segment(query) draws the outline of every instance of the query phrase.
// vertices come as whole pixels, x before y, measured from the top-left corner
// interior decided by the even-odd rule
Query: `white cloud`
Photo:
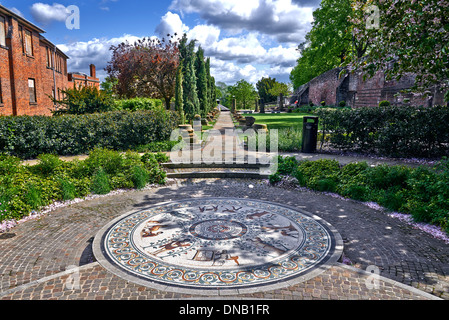
[[[162,17],[160,23],[156,29],[157,33],[164,35],[168,33],[183,31],[187,33],[188,39],[193,40],[197,40],[197,45],[200,45],[205,51],[205,55],[212,58],[214,62],[211,68],[212,73],[217,81],[229,83],[235,82],[243,78],[254,83],[264,76],[271,76],[275,74],[287,81],[290,72],[299,56],[299,54],[296,50],[296,44],[278,44],[272,48],[273,41],[267,38],[267,36],[254,31],[232,36],[225,35],[218,26],[212,25],[200,24],[190,29],[184,24],[180,16],[175,13],[169,12]],[[237,6],[237,1],[235,1],[232,8],[240,14],[250,14],[253,3],[249,5],[244,1],[245,5]],[[221,6],[229,5],[229,2],[220,2]],[[232,7],[225,7],[228,11]],[[260,0],[251,0],[256,2]],[[217,10],[221,10],[219,6]]]
[[[190,29],[185,25],[184,25],[181,19],[178,14],[175,14],[169,11],[162,17],[160,22],[155,31],[159,36],[164,37],[168,35],[168,34],[173,35],[176,33],[179,37]]]
[[[197,13],[209,25],[214,25],[234,33],[239,33],[243,31],[256,32],[274,37],[277,41],[285,43],[287,42],[296,43],[303,42],[306,33],[310,30],[310,23],[313,19],[313,7],[309,6],[302,6],[292,2],[292,0],[186,0],[173,0],[170,9],[176,10],[182,14],[187,13]],[[307,1],[310,2],[317,2],[317,0]]]
[[[46,4],[42,3],[34,3],[31,7],[31,15],[38,23],[47,24],[53,21],[57,21],[62,22],[66,20],[70,13],[64,5],[57,3],[53,3],[53,5]]]
[[[133,43],[141,38],[126,34],[120,37],[108,39],[103,38],[101,39],[96,38],[86,42],[76,42],[68,44],[62,44],[57,46],[71,58],[68,61],[68,72],[82,72],[88,74],[90,64],[96,65],[97,75],[102,81],[107,75],[105,69],[108,63],[111,59],[112,53],[110,47],[127,41]]]
[[[188,39],[196,40],[203,48],[208,48],[215,45],[218,42],[220,37],[221,31],[218,27],[205,25],[197,25],[187,33],[188,35]]]

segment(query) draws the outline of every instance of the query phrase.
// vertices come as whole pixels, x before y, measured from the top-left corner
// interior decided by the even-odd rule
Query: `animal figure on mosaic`
[[[168,212],[168,213],[171,217],[176,219],[176,218],[184,220],[188,220],[192,219],[192,216],[187,210],[183,209],[179,209],[177,210],[173,210]]]
[[[192,259],[192,260],[197,261],[211,261],[213,266],[218,265],[223,265],[228,261],[233,261],[238,265],[239,265],[238,258],[239,260],[239,256],[233,256],[230,254],[228,254],[227,250],[218,251],[212,250],[198,250]]]
[[[241,209],[242,209],[242,207],[238,208],[237,208],[234,206],[232,206],[232,209],[230,209],[226,208],[223,212],[235,213],[236,212]]]
[[[212,208],[207,208],[206,210],[206,207],[199,207],[200,212],[208,211],[212,211],[216,212],[218,209],[218,204],[217,206],[213,206],[212,204]]]
[[[159,247],[160,249],[154,252],[153,252],[149,254],[156,255],[166,251],[170,251],[181,247],[187,247],[191,245],[190,241],[187,239],[183,240],[176,240],[166,244]]]
[[[267,251],[276,253],[280,255],[284,253],[289,250],[287,248],[283,249],[276,247],[263,240],[259,237],[254,238],[256,239],[252,239],[248,241],[254,242],[253,243],[257,248],[267,250]]]
[[[213,265],[217,265],[216,264],[220,265],[224,265],[226,262],[227,261],[233,261],[238,265],[239,265],[238,258],[239,260],[239,256],[232,256],[226,252],[228,251],[226,250],[224,250],[220,252],[216,252],[214,259]]]
[[[278,227],[271,225],[261,227],[262,230],[273,230],[275,231],[280,230],[281,235],[285,236],[289,236],[295,238],[299,238],[299,233],[297,229],[290,223],[290,225],[285,227]]]
[[[270,214],[271,214],[270,218],[271,217],[275,216],[269,212],[265,211],[262,212],[258,212],[251,214],[248,215],[247,214],[246,219],[250,219],[252,220],[256,218],[260,218],[265,215]]]
[[[147,221],[147,223],[145,227],[141,232],[141,237],[144,238],[150,237],[154,237],[158,235],[164,233],[161,231],[157,232],[162,226],[159,221]],[[150,225],[152,224],[157,224],[155,225]]]

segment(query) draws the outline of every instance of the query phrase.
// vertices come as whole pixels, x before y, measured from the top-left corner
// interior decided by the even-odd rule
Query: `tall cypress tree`
[[[184,84],[183,92],[184,104],[184,110],[187,120],[192,120],[196,114],[201,113],[199,108],[200,104],[197,93],[197,88],[196,84],[197,80],[195,75],[194,60],[195,59],[191,59],[185,62],[188,63],[186,67],[186,77],[183,82]]]
[[[197,82],[198,96],[200,103],[200,111],[203,118],[208,112],[208,81],[205,63],[204,58],[204,51],[200,45],[196,54],[196,61],[195,66],[197,77]]]
[[[185,118],[183,106],[184,105],[183,98],[183,63],[181,59],[178,69],[176,77],[175,96],[175,109],[178,113],[180,117],[180,123],[183,124],[185,123]]]
[[[214,90],[215,92],[215,87],[213,81],[212,82],[213,78],[211,77],[210,70],[210,60],[209,56],[206,60],[205,67],[206,65],[206,74],[208,83],[207,98],[207,106],[208,110],[207,113],[208,113],[214,108],[213,95]]]
[[[180,59],[183,65],[182,76],[183,105],[184,114],[187,120],[192,120],[195,115],[199,113],[199,101],[197,91],[197,79],[195,70],[195,66],[196,56],[194,51],[195,49],[195,40],[188,42],[187,36],[185,33],[179,42],[178,46],[180,54]]]

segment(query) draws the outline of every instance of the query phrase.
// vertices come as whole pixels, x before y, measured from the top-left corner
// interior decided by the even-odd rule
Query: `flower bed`
[[[279,166],[277,172],[269,178],[271,183],[283,183],[283,176],[290,176],[296,178],[295,184],[317,191],[334,193],[344,197],[365,202],[378,204],[392,212],[406,214],[416,223],[424,222],[440,227],[449,234],[449,161],[445,158],[433,167],[422,166],[417,168],[397,165],[392,166],[384,165],[371,167],[365,162],[352,163],[342,166],[335,160],[298,161],[293,157],[279,157]],[[288,183],[292,183],[290,178]]]
[[[86,160],[62,161],[57,156],[45,154],[38,157],[38,164],[30,166],[23,166],[18,158],[10,156],[0,156],[0,221],[19,220],[30,215],[31,212],[36,211],[57,201],[68,201],[94,194],[106,194],[114,190],[123,189],[141,189],[150,184],[164,184],[166,175],[159,163],[168,162],[168,157],[161,153],[147,153],[142,156],[134,152],[121,153],[106,149],[95,149],[90,154]]]

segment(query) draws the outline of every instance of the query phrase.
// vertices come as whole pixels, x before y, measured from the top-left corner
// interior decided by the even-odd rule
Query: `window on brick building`
[[[18,31],[19,35],[19,39],[22,47],[22,51],[24,54],[25,50],[25,49],[23,37],[23,27],[19,25],[19,33]]]
[[[32,35],[31,31],[27,30],[25,30],[25,38],[24,45],[25,53],[30,56],[33,56],[32,37]]]
[[[30,104],[31,103],[36,103],[37,101],[36,96],[35,79],[28,79],[29,97]]]
[[[6,46],[6,30],[5,17],[1,16],[0,17],[0,45],[5,46]]]
[[[46,54],[47,66],[48,68],[52,68],[54,64],[53,61],[53,56],[51,48],[47,47],[46,48]]]
[[[58,55],[56,55],[56,71],[61,72],[62,72],[61,63],[61,57]]]

